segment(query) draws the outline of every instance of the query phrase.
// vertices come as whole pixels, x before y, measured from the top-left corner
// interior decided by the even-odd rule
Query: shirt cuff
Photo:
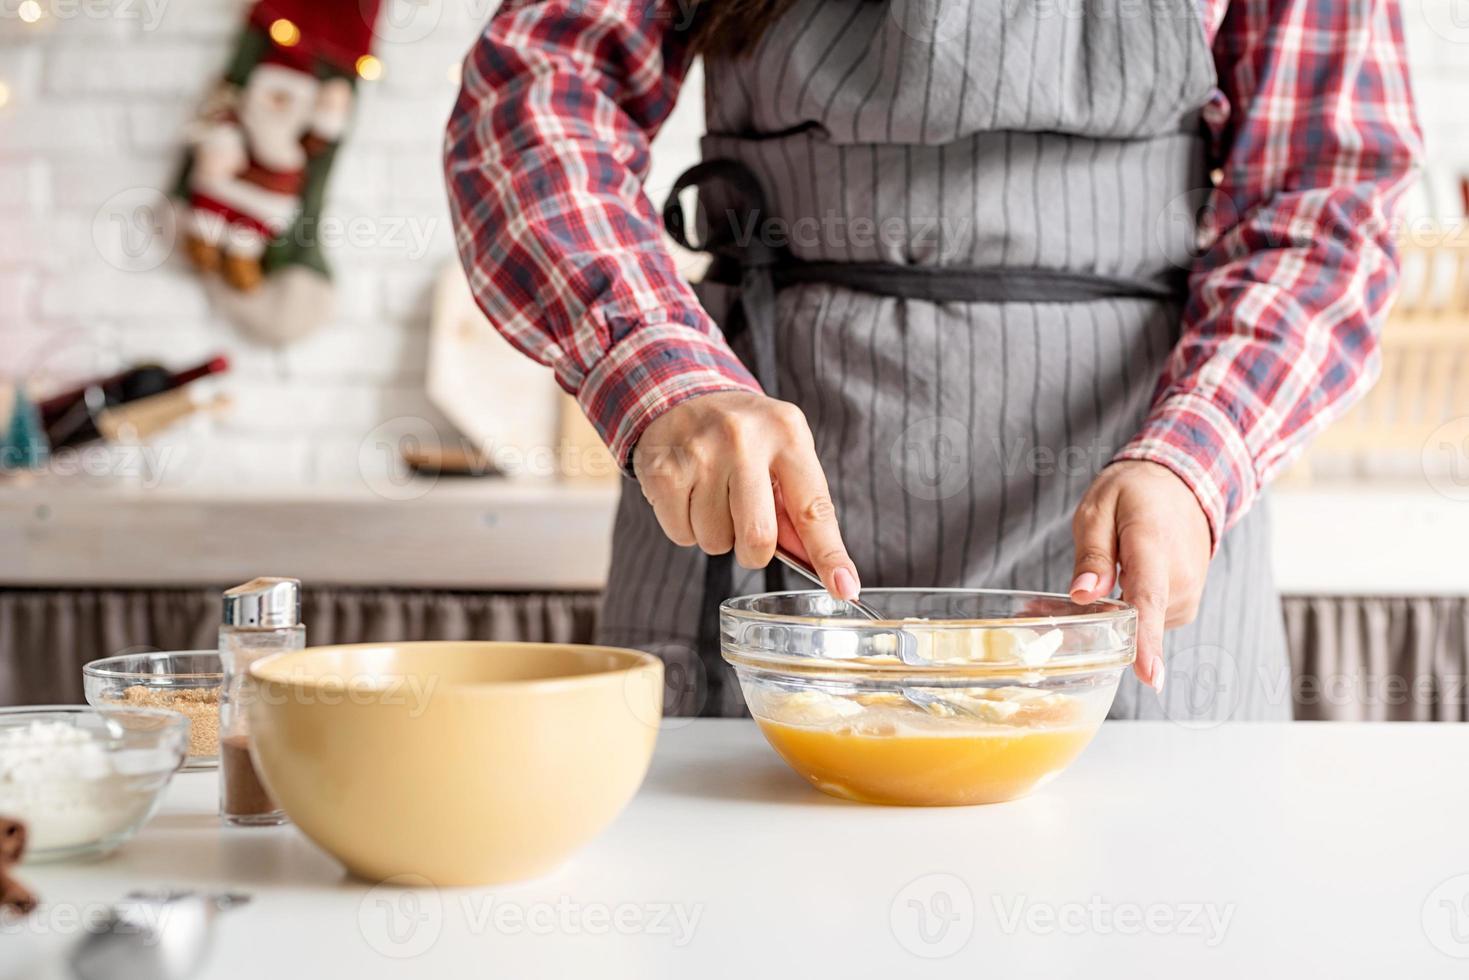
[[[1209,523],[1213,549],[1216,553],[1223,533],[1249,509],[1260,489],[1252,457],[1240,429],[1227,412],[1206,397],[1195,393],[1180,393],[1165,398],[1151,411],[1140,432],[1113,457],[1114,461],[1127,460],[1151,461],[1169,468],[1193,491]]]
[[[591,367],[577,393],[577,400],[624,472],[631,475],[631,458],[634,447],[648,425],[670,409],[692,397],[730,390],[761,392],[760,386],[719,334],[709,335],[681,323],[644,324],[630,331]]]

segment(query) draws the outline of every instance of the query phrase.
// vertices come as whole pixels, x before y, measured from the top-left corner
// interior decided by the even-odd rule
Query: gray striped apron
[[[699,296],[769,392],[800,406],[809,420],[850,552],[866,586],[952,586],[1066,591],[1072,572],[1071,516],[1093,476],[1140,427],[1180,327],[1179,273],[1193,256],[1195,207],[1207,186],[1199,112],[1214,86],[1213,62],[1193,0],[1016,3],[1011,0],[799,0],[749,57],[706,64],[706,171],[691,178],[700,185],[701,237],[718,256]],[[1162,698],[1125,676],[1112,716],[1193,722],[1290,717],[1290,691],[1278,597],[1271,578],[1266,507],[1257,504],[1221,541],[1195,622],[1167,635],[1168,682]],[[635,482],[627,482],[619,506],[599,640],[651,650],[666,660],[670,714],[740,715],[744,709],[737,682],[700,629],[706,599],[779,587],[778,572],[742,570],[667,541]]]

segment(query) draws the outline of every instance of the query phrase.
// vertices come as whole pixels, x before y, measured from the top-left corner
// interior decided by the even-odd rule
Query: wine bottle
[[[228,360],[220,355],[204,363],[175,373],[158,364],[141,364],[119,374],[93,380],[41,401],[38,410],[51,450],[80,445],[102,437],[96,426],[96,416],[103,410],[181,387],[203,377],[228,370]]]

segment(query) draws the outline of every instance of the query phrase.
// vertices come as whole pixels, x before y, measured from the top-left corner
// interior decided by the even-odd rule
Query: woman
[[[627,469],[601,628],[604,641],[656,649],[675,669],[673,712],[723,714],[742,710],[708,624],[718,599],[763,588],[776,541],[810,557],[830,592],[851,598],[863,585],[1012,587],[1064,591],[1084,603],[1117,589],[1140,610],[1136,679],[1122,685],[1114,717],[1289,718],[1288,669],[1260,490],[1309,437],[1363,392],[1376,373],[1376,336],[1396,275],[1389,220],[1419,150],[1395,5],[1386,0],[1171,0],[1020,4],[989,0],[709,0],[687,11],[667,0],[509,0],[470,51],[445,150],[460,253],[484,312],[523,351],[553,367]],[[679,183],[699,186],[712,270],[695,292],[681,280],[641,186],[649,146],[694,55],[706,59],[706,162]],[[665,217],[674,236],[687,240],[676,204]]]

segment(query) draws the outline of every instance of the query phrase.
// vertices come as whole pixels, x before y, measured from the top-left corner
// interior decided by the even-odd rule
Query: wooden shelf
[[[388,500],[363,488],[264,490],[106,490],[41,486],[0,491],[0,583],[12,585],[223,585],[263,574],[289,574],[317,584],[481,590],[594,590],[602,587],[607,566],[617,486],[529,482],[440,480],[415,500]],[[1460,545],[1469,539],[1469,506],[1436,494],[1423,483],[1366,487],[1315,483],[1271,492],[1276,578],[1283,593],[1305,595],[1469,595],[1469,567]]]
[[[198,585],[235,583],[260,574],[292,575],[316,584],[509,590],[528,589],[600,589],[607,563],[617,486],[441,480],[415,499],[389,500],[363,489],[266,491],[64,490],[37,487],[0,493],[0,582],[16,585]]]

